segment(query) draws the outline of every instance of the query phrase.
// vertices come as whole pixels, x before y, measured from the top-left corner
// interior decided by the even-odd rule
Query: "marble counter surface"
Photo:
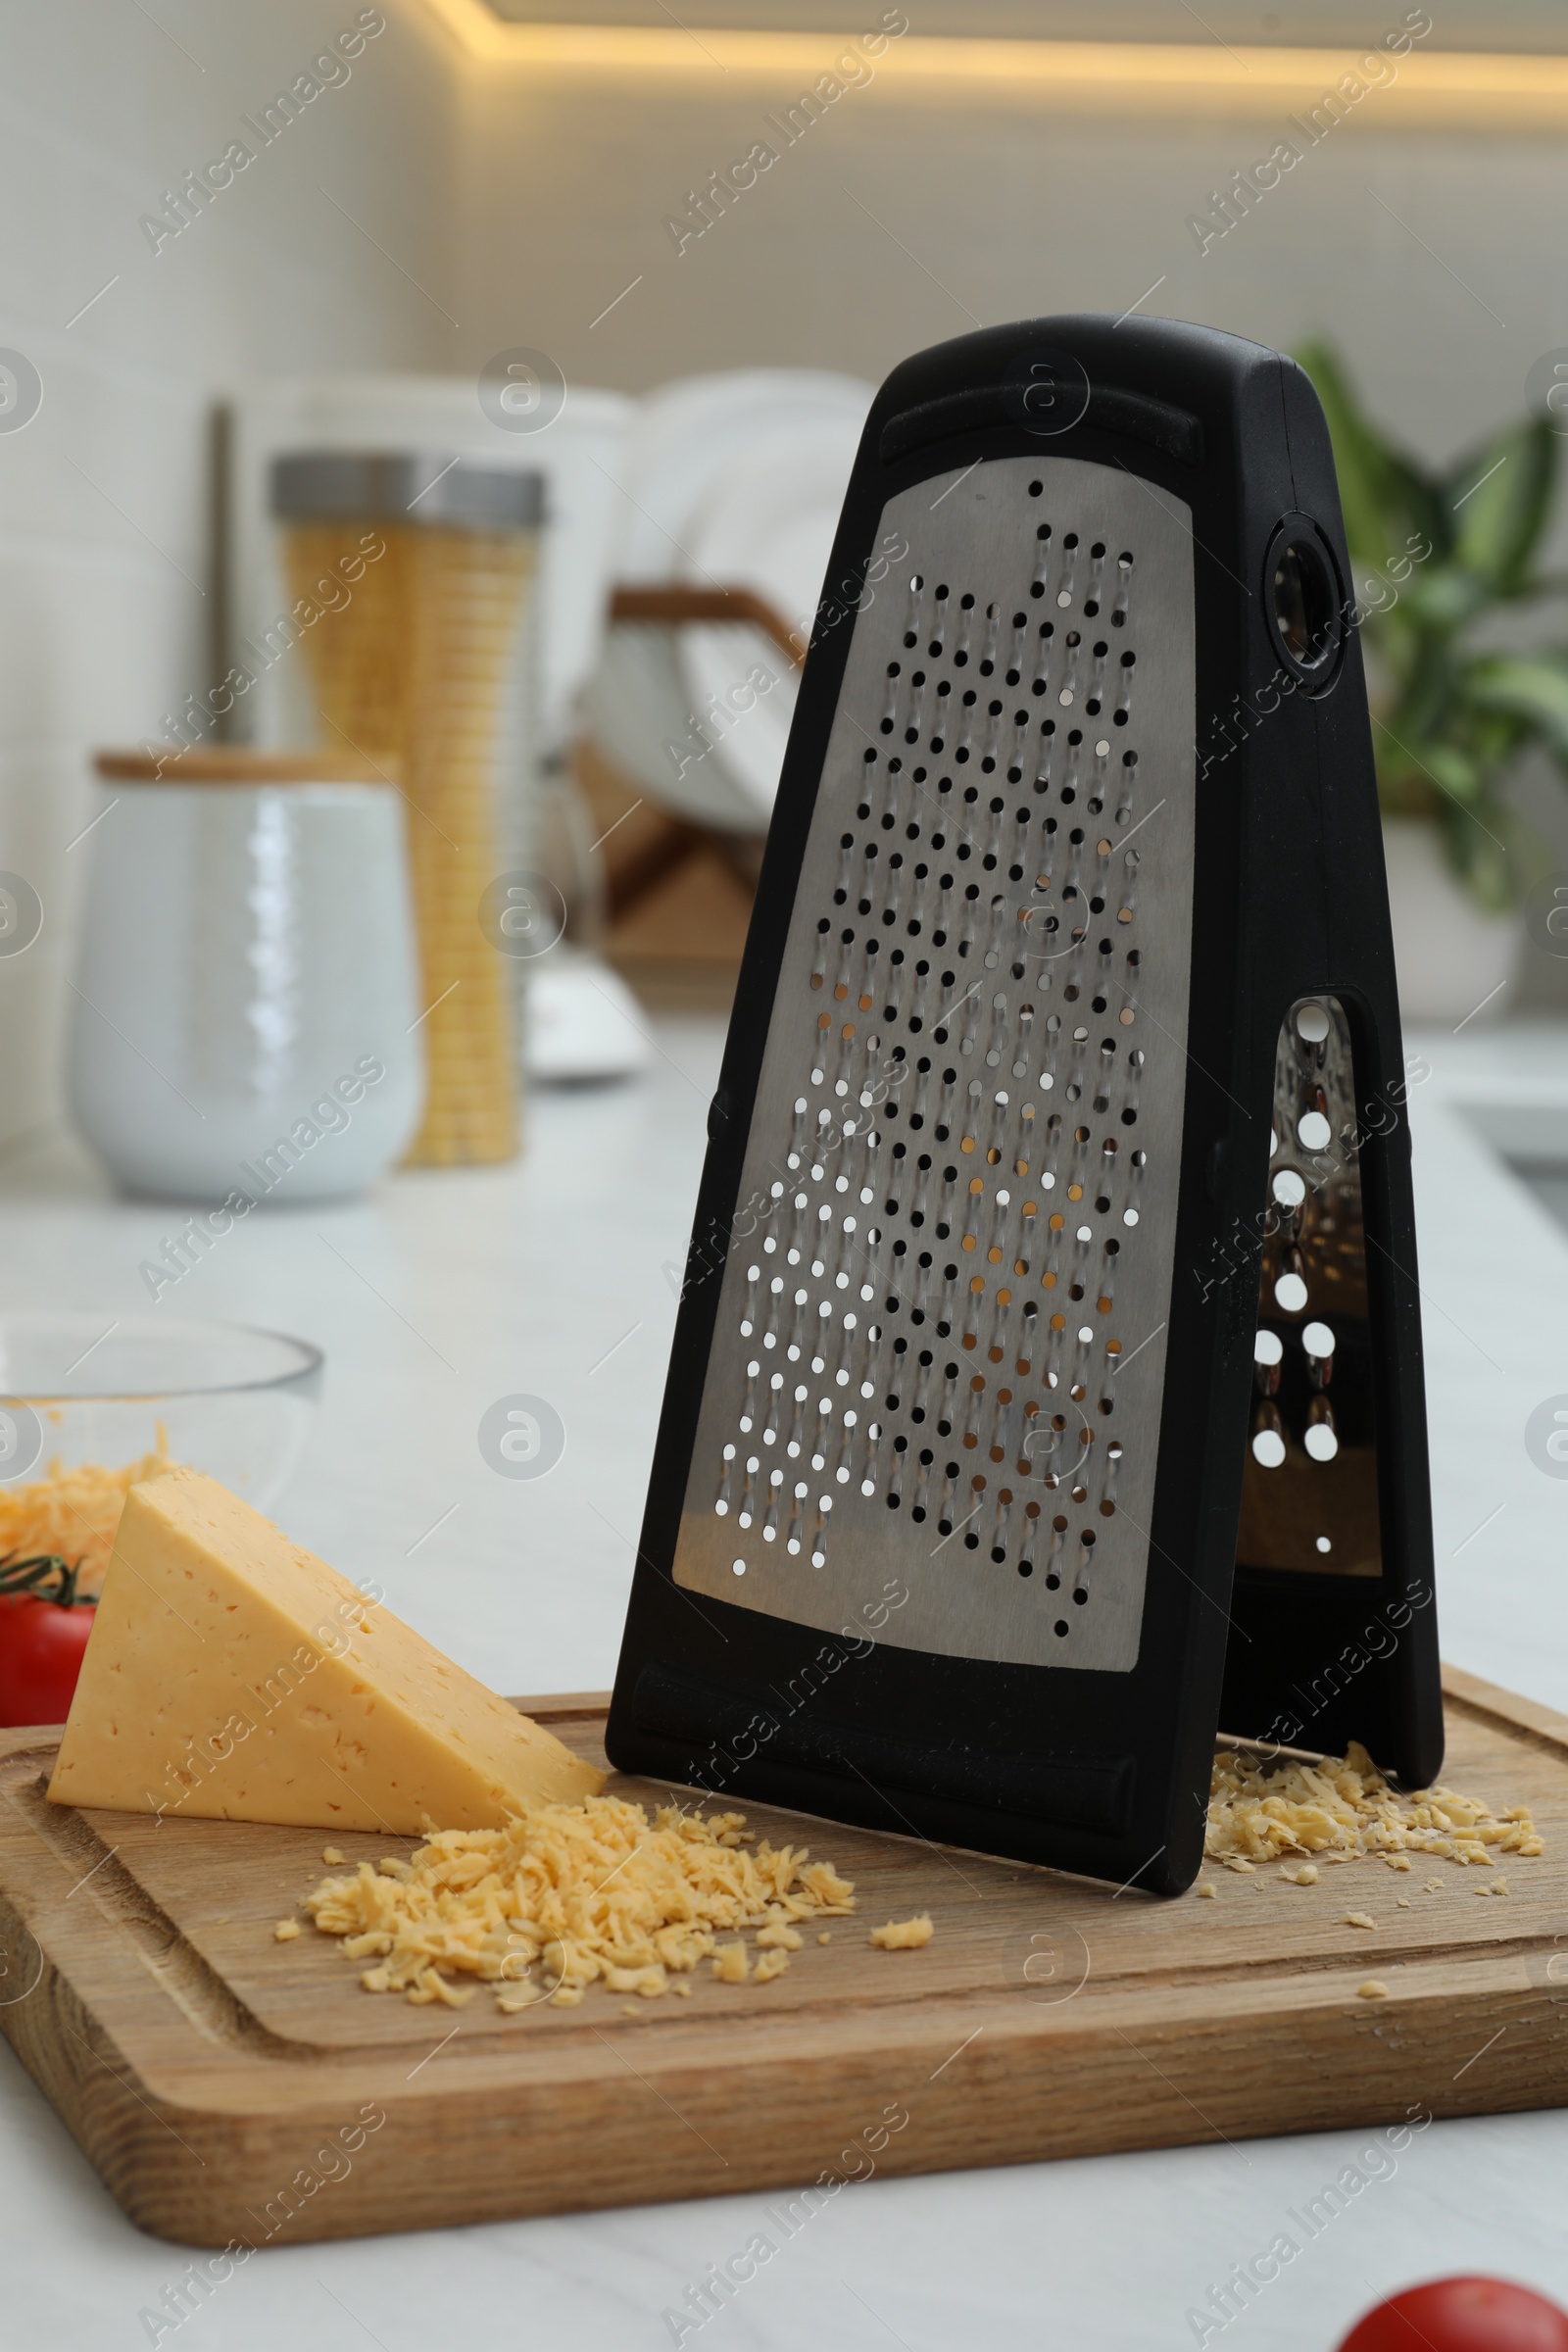
[[[710,1021],[658,1022],[649,1076],[630,1086],[536,1098],[527,1158],[506,1171],[405,1174],[355,1205],[278,1207],[240,1226],[164,1297],[170,1311],[265,1323],[323,1347],[328,1376],[304,1456],[274,1510],[292,1534],[355,1576],[379,1578],[394,1608],[493,1686],[512,1690],[597,1688],[612,1678],[722,1030]],[[157,2308],[189,2257],[131,2230],[9,2051],[0,2051],[0,2220],[10,2341],[88,2352],[172,2341],[229,2352],[422,2350],[460,2327],[476,2340],[595,2352],[652,2352],[678,2339],[664,2312],[760,2226],[758,2197],[260,2253],[177,2328]],[[1187,2312],[1354,2156],[1367,2135],[1335,2134],[858,2185],[802,2229],[716,2318],[679,2339],[711,2352],[1055,2345],[1132,2352],[1200,2340]],[[1568,1236],[1501,1153],[1568,1160],[1568,1029],[1521,1026],[1407,1040],[1423,1076],[1411,1091],[1444,1650],[1458,1663],[1568,1710],[1568,1484],[1541,1474],[1523,1445],[1530,1411],[1568,1384]],[[1228,2342],[1329,2351],[1357,2311],[1402,2280],[1467,2269],[1501,2271],[1568,2299],[1562,2210],[1568,2113],[1434,2125],[1230,2328]],[[138,1267],[179,1224],[171,1208],[118,1199],[69,1141],[42,1139],[0,1165],[0,1296],[9,1303],[141,1312],[149,1300]],[[499,1479],[480,1456],[476,1428],[491,1402],[521,1392],[548,1399],[567,1433],[559,1468],[537,1481]]]

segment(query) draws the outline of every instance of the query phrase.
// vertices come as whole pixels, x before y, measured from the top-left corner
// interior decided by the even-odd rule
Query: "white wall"
[[[476,356],[528,332],[574,377],[635,389],[692,369],[745,363],[844,367],[877,378],[908,351],[985,323],[1078,307],[1119,312],[1164,278],[1145,308],[1288,346],[1314,332],[1335,337],[1381,414],[1433,455],[1523,408],[1525,370],[1541,351],[1568,340],[1568,288],[1560,259],[1568,180],[1560,132],[1395,128],[1399,97],[1375,91],[1237,228],[1201,256],[1184,222],[1232,171],[1266,153],[1284,122],[1073,116],[1021,89],[957,104],[946,84],[853,89],[714,226],[678,256],[662,224],[709,172],[742,154],[803,78],[746,79],[737,72],[654,83],[542,74],[500,64],[472,74],[465,142],[460,305]],[[587,322],[640,272],[645,281],[594,329]]]
[[[67,9],[4,0],[0,138],[0,345],[22,351],[43,378],[43,407],[24,430],[0,433],[0,869],[23,872],[44,900],[44,930],[35,948],[0,963],[0,1145],[36,1127],[55,1111],[65,947],[85,848],[66,847],[89,816],[88,752],[157,733],[162,712],[214,682],[210,419],[215,397],[248,374],[351,367],[453,366],[450,287],[452,76],[418,8],[387,12],[387,28],[275,138],[196,221],[154,253],[138,222],[188,169],[205,166],[360,13],[361,2],[157,0],[152,17],[124,0],[76,0]],[[110,279],[119,280],[73,325],[74,315]],[[365,223],[384,255],[328,201]]]

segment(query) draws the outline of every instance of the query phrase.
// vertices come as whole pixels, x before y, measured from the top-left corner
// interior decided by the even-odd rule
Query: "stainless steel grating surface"
[[[1137,1661],[1164,1374],[1182,1126],[1194,873],[1194,612],[1189,511],[1121,470],[1074,460],[1022,458],[933,478],[888,502],[881,544],[909,552],[858,615],[773,1004],[676,1550],[676,1584],[795,1622],[839,1631],[895,1582],[908,1593],[879,1638],[944,1655],[1128,1671]]]

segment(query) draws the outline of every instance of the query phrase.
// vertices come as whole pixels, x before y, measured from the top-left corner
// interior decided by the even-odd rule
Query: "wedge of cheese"
[[[431,1823],[445,1829],[499,1828],[521,1809],[598,1792],[604,1776],[460,1668],[390,1613],[212,1479],[180,1471],[129,1489],[48,1793],[57,1802],[138,1812],[417,1835]]]

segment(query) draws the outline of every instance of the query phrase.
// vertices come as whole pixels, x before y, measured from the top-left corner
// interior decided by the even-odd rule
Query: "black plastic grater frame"
[[[1412,1787],[1437,1773],[1443,1748],[1405,1085],[1364,684],[1329,437],[1309,381],[1289,359],[1224,334],[1174,322],[1084,317],[1026,322],[946,343],[897,368],[874,402],[850,485],[801,689],[723,1061],[607,1740],[617,1768],[1176,1893],[1199,1868],[1215,1730],[1328,1753],[1354,1737]]]

